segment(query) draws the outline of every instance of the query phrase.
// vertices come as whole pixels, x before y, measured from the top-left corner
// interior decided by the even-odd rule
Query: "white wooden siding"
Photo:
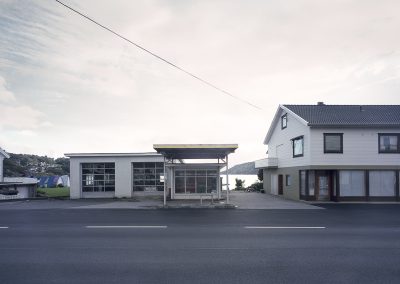
[[[330,128],[322,129],[310,128],[310,135],[311,141],[310,146],[311,156],[310,165],[347,165],[351,166],[364,165],[389,165],[400,166],[400,154],[378,154],[378,133],[400,133],[400,129],[395,130],[389,129],[382,130],[377,128],[371,129],[334,129]],[[343,133],[343,154],[324,154],[323,133]]]
[[[309,127],[304,124],[294,117],[289,113],[287,115],[287,128],[281,130],[281,120],[279,119],[274,127],[274,131],[268,144],[268,158],[278,158],[278,167],[280,168],[284,167],[303,166],[309,165],[310,161],[309,151],[310,149],[310,131]],[[292,149],[292,144],[291,139],[304,135],[304,156],[302,157],[293,158]],[[285,113],[282,109],[280,116],[281,116]]]

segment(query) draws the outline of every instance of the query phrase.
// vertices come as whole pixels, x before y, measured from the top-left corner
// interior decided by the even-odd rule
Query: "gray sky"
[[[63,0],[67,3],[145,47],[205,79],[262,108],[260,111],[220,93],[176,70],[71,12],[52,0],[0,0],[0,146],[11,152],[42,154],[61,156],[67,152],[128,152],[151,151],[153,143],[239,143],[239,150],[231,157],[233,164],[265,157],[265,147],[262,142],[278,104],[286,103],[313,104],[320,100],[330,104],[400,104],[400,76],[400,1],[302,1],[177,1],[135,1]]]

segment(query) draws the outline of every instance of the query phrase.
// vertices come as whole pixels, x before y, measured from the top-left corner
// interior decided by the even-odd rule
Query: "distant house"
[[[36,196],[37,180],[34,178],[12,178],[3,176],[3,162],[4,158],[10,158],[10,156],[0,147],[0,200],[5,199],[14,199],[27,198]]]
[[[283,196],[292,199],[327,201],[372,200],[399,200],[400,140],[400,105],[326,105],[321,102],[316,105],[280,105],[277,110],[264,141],[268,148],[268,158],[256,161],[255,167],[263,169],[264,179],[264,189],[269,193]]]
[[[41,188],[45,188],[64,187],[69,187],[70,185],[69,175],[64,175],[62,176],[46,176],[38,177],[38,186]]]
[[[10,158],[9,154],[7,153],[0,147],[0,182],[3,182],[4,180],[3,171],[4,173],[3,166],[3,162],[4,158]]]

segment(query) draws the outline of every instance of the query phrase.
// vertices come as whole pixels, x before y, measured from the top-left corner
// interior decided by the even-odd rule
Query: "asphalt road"
[[[191,209],[167,210],[93,210],[63,209],[41,210],[0,210],[0,261],[0,283],[243,283],[400,283],[400,205],[365,205],[333,204],[325,206],[326,210],[231,210],[213,209],[195,210]],[[136,227],[119,227],[115,226],[140,226]]]

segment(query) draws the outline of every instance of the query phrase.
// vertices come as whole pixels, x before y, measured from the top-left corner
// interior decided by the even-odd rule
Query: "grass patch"
[[[67,187],[62,188],[58,187],[56,188],[38,188],[37,190],[38,194],[42,195],[42,196],[54,198],[55,197],[70,197],[70,189]]]

